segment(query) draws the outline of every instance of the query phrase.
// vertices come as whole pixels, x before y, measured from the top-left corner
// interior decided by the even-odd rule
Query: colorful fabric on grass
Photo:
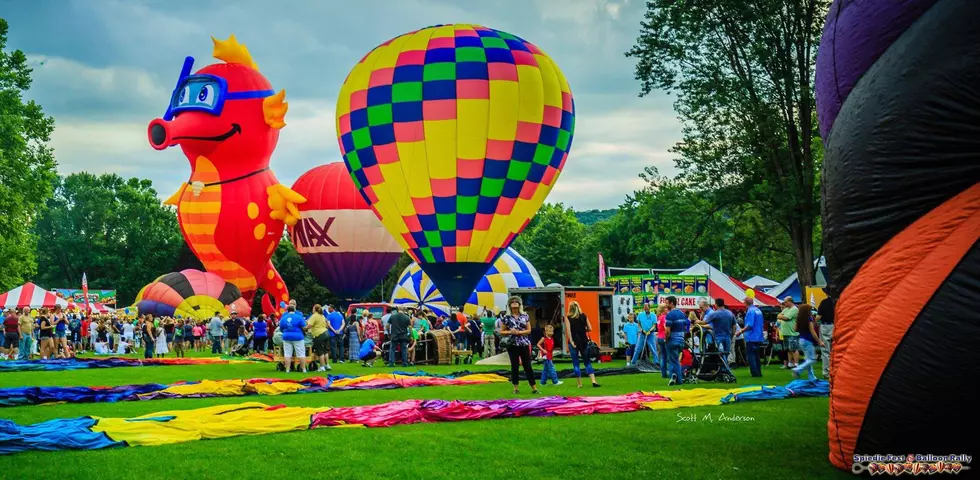
[[[82,358],[17,361],[0,362],[0,372],[29,371],[59,371],[95,368],[105,368],[151,366],[197,365],[210,364],[235,364],[272,361],[267,356],[259,355],[254,355],[246,358],[223,358],[215,357],[193,358],[161,358],[147,359],[114,357],[102,358]]]
[[[181,382],[170,385],[154,384],[128,385],[112,387],[24,387],[0,389],[0,406],[14,406],[61,402],[74,403],[109,402],[181,398],[223,397],[253,395],[272,395],[350,390],[388,389],[433,386],[471,385],[508,382],[505,377],[489,374],[475,374],[460,378],[437,377],[391,374],[372,374],[363,376],[337,375],[296,380],[273,378],[264,378],[190,382]]]
[[[123,445],[120,441],[113,440],[104,434],[93,429],[98,420],[87,417],[80,417],[71,419],[57,419],[26,426],[22,426],[5,419],[0,419],[0,454],[9,454],[23,451],[36,450],[90,450],[106,448]]]
[[[661,392],[638,392],[624,395],[593,397],[548,397],[528,399],[503,399],[470,401],[422,400],[394,401],[377,405],[330,408],[271,406],[256,402],[183,410],[159,412],[134,418],[92,418],[62,419],[22,427],[9,421],[0,421],[0,455],[30,450],[97,449],[118,446],[148,446],[178,443],[202,439],[284,432],[324,427],[376,428],[410,424],[525,417],[569,416],[631,412],[642,410],[724,405],[746,401],[804,396],[826,395],[830,388],[824,380],[798,380],[784,387],[756,386],[733,389],[698,389]],[[780,393],[752,396],[753,392],[774,392]]]

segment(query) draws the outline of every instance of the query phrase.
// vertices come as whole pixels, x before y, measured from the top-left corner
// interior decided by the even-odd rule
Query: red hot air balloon
[[[338,162],[317,167],[303,174],[291,188],[308,200],[299,207],[300,221],[290,229],[292,242],[306,265],[324,286],[339,296],[350,298],[360,298],[366,296],[395,264],[403,249],[387,231],[355,187],[344,163]]]

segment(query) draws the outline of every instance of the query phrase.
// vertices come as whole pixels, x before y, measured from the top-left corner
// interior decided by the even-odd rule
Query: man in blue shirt
[[[296,307],[291,304],[287,308],[287,313],[283,315],[280,321],[280,330],[282,334],[283,346],[283,354],[285,366],[285,372],[290,373],[292,365],[292,359],[294,355],[299,358],[303,373],[307,372],[307,364],[305,342],[305,335],[304,331],[307,326],[306,318],[300,313],[296,311]]]
[[[639,334],[639,326],[635,321],[635,315],[631,313],[628,316],[628,322],[623,327],[623,331],[626,338],[627,348],[627,367],[631,364],[632,355],[635,354],[637,342]]]
[[[753,377],[762,377],[760,362],[759,352],[764,340],[764,319],[761,310],[754,306],[754,299],[746,297],[744,301],[747,311],[745,315],[745,324],[737,333],[738,335],[745,334],[745,338],[747,354],[751,375]]]
[[[699,324],[707,325],[712,331],[714,339],[719,351],[726,354],[730,352],[732,341],[732,334],[734,330],[735,320],[734,316],[731,311],[727,309],[723,298],[718,298],[715,300],[716,310],[710,310]]]
[[[676,297],[672,296],[667,296],[666,301],[668,311],[665,324],[666,334],[666,351],[668,367],[668,374],[671,378],[667,385],[683,384],[683,372],[679,362],[681,353],[685,344],[685,337],[690,328],[690,322],[686,316],[680,310],[676,309],[677,301]]]
[[[644,303],[642,312],[637,315],[637,319],[640,331],[631,364],[636,364],[644,351],[649,351],[653,364],[659,364],[660,362],[657,352],[655,331],[657,323],[656,315],[650,311],[650,303]]]
[[[345,320],[343,315],[335,309],[333,305],[329,305],[327,318],[328,322],[328,328],[330,347],[330,356],[335,359],[338,363],[344,364],[343,346],[343,334],[345,327]]]
[[[376,358],[382,353],[380,349],[376,345],[373,339],[367,338],[361,345],[358,353],[358,357],[362,362],[362,366],[372,367]]]

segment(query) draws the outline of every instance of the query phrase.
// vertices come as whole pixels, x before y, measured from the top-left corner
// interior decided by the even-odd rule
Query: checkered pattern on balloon
[[[575,117],[573,99],[567,82],[555,63],[537,47],[517,36],[476,25],[447,25],[430,27],[396,37],[371,51],[352,69],[341,90],[337,104],[337,128],[339,145],[356,187],[398,242],[436,282],[443,286],[441,266],[460,271],[469,265],[479,272],[461,292],[445,296],[465,299],[474,283],[505,250],[531,219],[553,187],[565,163],[572,141]]]

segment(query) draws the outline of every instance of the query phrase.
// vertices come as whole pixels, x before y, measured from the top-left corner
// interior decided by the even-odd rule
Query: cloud
[[[475,22],[520,35],[542,48],[560,65],[574,92],[578,115],[575,141],[564,172],[550,198],[580,208],[613,208],[643,183],[636,175],[651,164],[667,175],[673,171],[673,155],[667,151],[682,135],[668,98],[654,95],[637,99],[638,86],[633,77],[633,62],[622,54],[634,43],[645,2],[618,0],[509,0],[466,4],[437,0],[405,0],[380,6],[376,3],[299,2],[273,6],[266,0],[239,0],[233,3],[121,1],[92,2],[73,0],[57,11],[24,2],[4,14],[11,23],[11,46],[30,52],[35,81],[29,95],[57,120],[52,142],[62,172],[112,172],[151,178],[162,196],[167,196],[188,176],[187,162],[178,148],[160,152],[150,149],[146,139],[147,122],[163,113],[184,55],[194,55],[198,68],[212,61],[210,35],[224,37],[233,32],[248,48],[276,89],[286,88],[290,110],[271,164],[281,182],[288,184],[312,166],[341,160],[335,137],[334,104],[340,86],[351,67],[371,48],[397,35],[429,25],[453,22]],[[89,26],[81,30],[73,26],[73,18]]]
[[[162,114],[173,87],[166,87],[152,74],[144,70],[122,66],[113,66],[98,68],[69,59],[38,54],[28,54],[29,64],[34,68],[33,81],[30,97],[38,100],[47,111],[59,114],[78,115],[93,119],[110,117],[117,120],[122,117],[144,114],[151,109]]]

